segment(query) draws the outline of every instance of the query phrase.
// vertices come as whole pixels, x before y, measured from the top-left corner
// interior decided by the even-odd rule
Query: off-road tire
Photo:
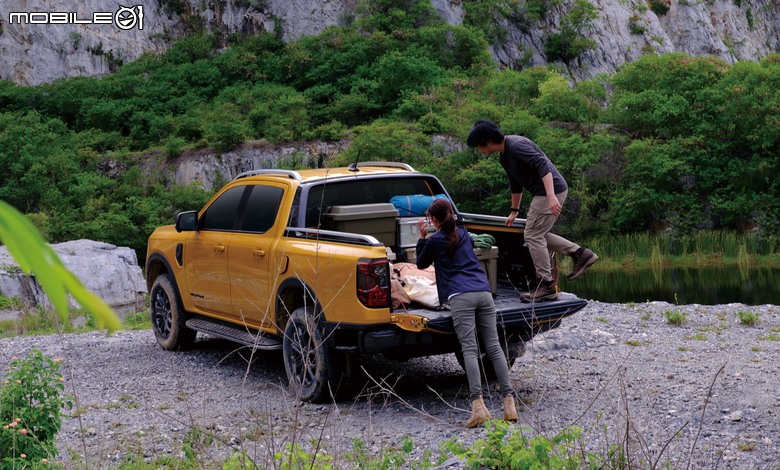
[[[197,332],[188,328],[185,323],[186,315],[177,296],[176,291],[168,275],[162,274],[155,279],[150,294],[150,317],[154,333],[158,343],[165,350],[181,350],[191,348],[196,338]]]
[[[285,328],[283,342],[283,353],[285,368],[291,390],[299,400],[311,402],[322,402],[331,396],[329,377],[329,370],[331,366],[331,353],[323,337],[322,329],[316,316],[315,309],[311,307],[301,307],[292,312]]]

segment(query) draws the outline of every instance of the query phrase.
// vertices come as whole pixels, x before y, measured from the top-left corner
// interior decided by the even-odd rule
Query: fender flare
[[[164,267],[164,273],[168,275],[176,292],[178,303],[183,307],[181,292],[180,293],[178,282],[169,262],[161,253],[155,253],[147,258],[145,268],[147,288],[147,292],[150,293],[154,280],[148,278],[150,266],[155,263],[161,263]]]
[[[286,320],[295,309],[304,305],[293,305],[293,308],[287,308],[285,301],[285,293],[292,289],[298,289],[303,291],[305,295],[314,306],[320,322],[324,320],[324,311],[314,290],[306,282],[294,277],[286,279],[280,283],[276,290],[274,310],[274,315],[277,331],[284,331],[285,324],[280,324],[280,320]]]

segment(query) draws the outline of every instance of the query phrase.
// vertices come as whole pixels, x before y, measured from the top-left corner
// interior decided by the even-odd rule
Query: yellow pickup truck
[[[254,349],[281,350],[291,389],[303,401],[322,401],[334,396],[339,386],[358,380],[360,355],[379,354],[398,359],[460,352],[448,310],[410,305],[391,308],[391,269],[394,263],[411,260],[417,236],[407,234],[419,214],[391,202],[421,196],[450,197],[440,180],[432,175],[418,172],[406,164],[390,162],[365,162],[346,167],[295,171],[266,169],[244,172],[223,187],[200,211],[179,212],[174,225],[160,227],[149,237],[145,271],[149,293],[153,331],[160,346],[167,350],[185,349],[193,345],[198,332],[227,339]],[[524,343],[538,333],[557,327],[563,318],[581,310],[587,302],[567,294],[551,302],[522,303],[520,293],[527,289],[534,271],[523,243],[523,222],[506,228],[503,217],[458,213],[458,219],[472,234],[492,234],[498,247],[490,275],[495,287],[498,327],[510,367],[524,352]]]

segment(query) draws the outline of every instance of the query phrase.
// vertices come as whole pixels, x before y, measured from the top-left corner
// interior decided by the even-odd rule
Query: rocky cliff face
[[[601,73],[611,73],[625,63],[632,62],[645,53],[681,52],[696,56],[711,55],[732,63],[738,60],[757,60],[773,52],[780,52],[780,3],[769,0],[670,0],[668,12],[656,14],[646,0],[588,0],[597,8],[599,15],[590,29],[582,31],[596,42],[596,48],[588,51],[574,64],[569,64],[569,73],[575,78],[589,78]],[[539,65],[547,62],[544,52],[544,38],[559,29],[561,19],[570,8],[569,2],[547,15],[546,19],[533,23],[508,23],[507,28],[509,36],[505,43],[493,46],[494,58],[503,65]]]
[[[145,163],[149,172],[160,171],[171,172],[173,181],[179,185],[185,185],[197,181],[201,183],[205,189],[217,191],[225,183],[231,180],[241,173],[252,170],[286,167],[296,167],[317,168],[323,166],[323,161],[342,151],[348,146],[348,142],[331,143],[321,142],[306,142],[276,146],[254,142],[249,142],[230,152],[219,154],[209,149],[186,153],[176,160],[165,164],[165,169],[149,167],[151,159]]]
[[[144,171],[149,174],[170,174],[173,181],[178,185],[186,185],[193,182],[199,182],[205,189],[216,191],[225,183],[243,172],[262,169],[272,169],[281,167],[312,168],[321,168],[325,160],[344,151],[351,144],[347,139],[339,142],[310,141],[277,145],[272,145],[256,141],[249,141],[232,151],[219,154],[209,149],[186,152],[175,160],[165,161],[158,158],[144,158],[142,165]],[[451,136],[438,135],[431,137],[430,146],[432,154],[442,157],[464,149],[466,144],[460,139]],[[189,209],[200,209],[198,206]]]
[[[223,34],[281,30],[282,37],[289,42],[305,34],[318,34],[328,26],[340,24],[352,13],[358,0],[191,0],[177,2],[158,0],[110,1],[100,0],[9,0],[4,2],[0,26],[0,79],[8,79],[20,84],[40,84],[64,77],[108,74],[121,62],[133,61],[145,51],[162,52],[175,40],[187,34],[194,23],[203,22],[207,28]],[[599,16],[587,34],[596,41],[597,48],[584,54],[577,63],[568,65],[573,78],[585,78],[609,72],[647,52],[659,53],[677,51],[697,55],[708,54],[733,62],[737,60],[757,60],[772,52],[780,52],[780,3],[774,0],[670,0],[667,13],[656,14],[645,0],[589,0],[598,10]],[[547,35],[558,30],[561,20],[573,2],[568,1],[539,20],[531,22],[522,12],[506,23],[507,39],[492,48],[497,63],[512,66],[526,66],[546,63],[544,40]],[[448,23],[459,24],[464,20],[461,0],[433,0],[434,6]],[[122,30],[115,16],[134,19],[139,11],[143,12],[143,30],[138,22]],[[21,21],[16,13],[39,12]],[[130,4],[122,14],[122,3]],[[100,23],[110,16],[110,24]]]

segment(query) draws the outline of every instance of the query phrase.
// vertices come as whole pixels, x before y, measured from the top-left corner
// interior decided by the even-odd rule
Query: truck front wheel
[[[310,307],[301,307],[292,312],[286,326],[283,341],[283,352],[285,368],[292,391],[302,401],[316,402],[321,401],[329,396],[328,370],[330,366],[330,352],[324,340],[322,330],[315,316],[315,310]]]
[[[174,288],[168,275],[162,274],[155,279],[150,294],[150,318],[155,336],[159,345],[165,350],[186,349],[192,346],[195,340],[197,332],[186,327],[185,323],[186,317],[177,296]]]

